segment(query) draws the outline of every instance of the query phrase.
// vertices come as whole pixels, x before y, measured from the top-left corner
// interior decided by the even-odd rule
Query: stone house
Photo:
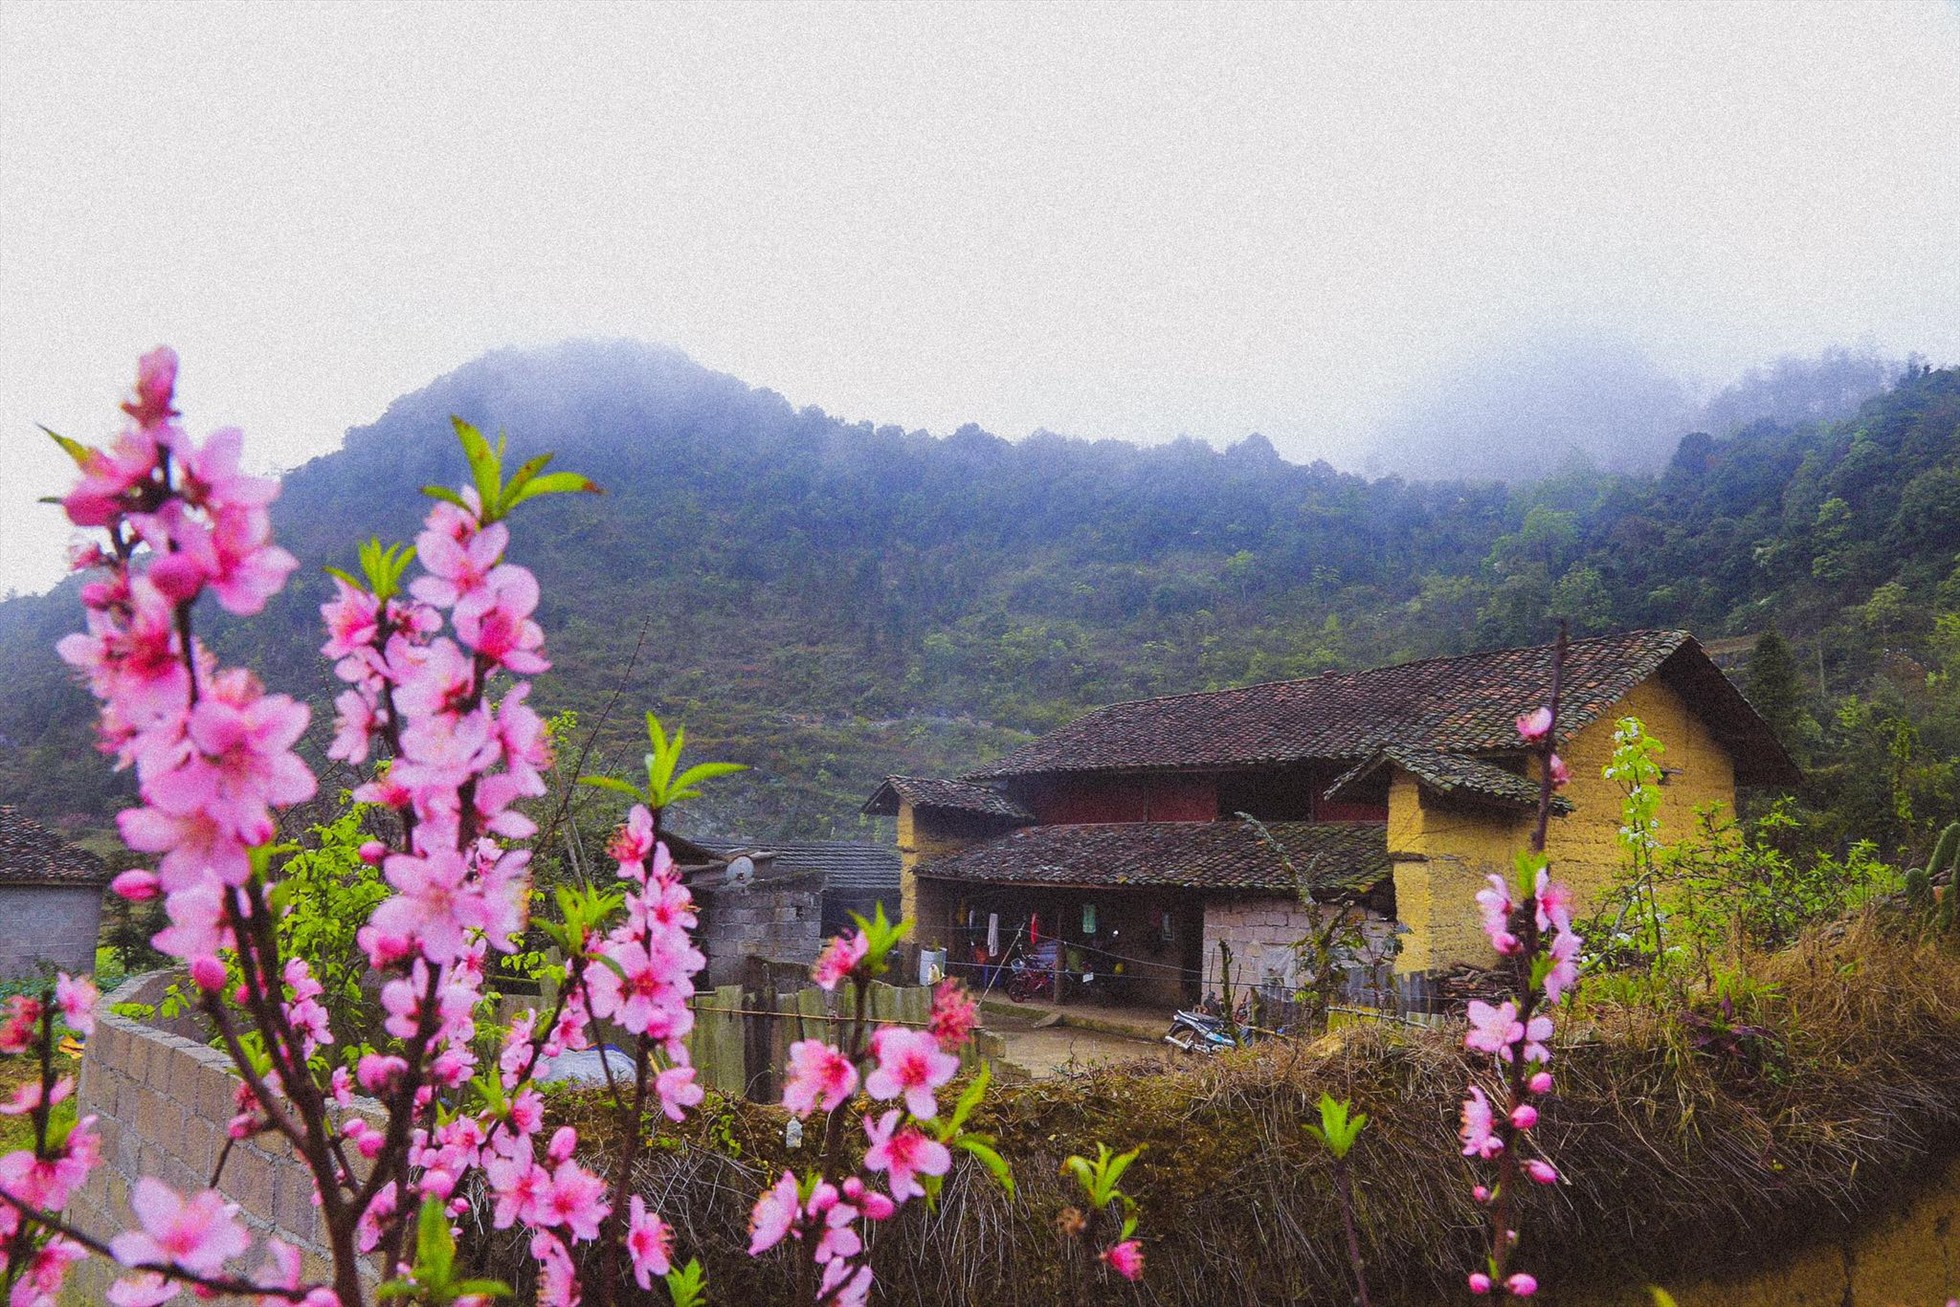
[[[904,905],[921,945],[947,947],[952,963],[976,962],[1033,927],[1070,949],[1067,969],[1128,965],[1116,992],[1144,1002],[1185,1001],[1216,985],[1217,944],[1228,943],[1244,980],[1293,985],[1296,941],[1343,907],[1361,918],[1370,950],[1399,938],[1392,966],[1405,991],[1455,964],[1492,962],[1473,895],[1527,843],[1537,804],[1536,766],[1516,737],[1515,718],[1548,697],[1551,646],[1502,650],[1225,690],[1148,699],[1101,708],[960,779],[887,777],[863,810],[895,818]],[[1619,868],[1620,790],[1602,777],[1618,718],[1636,716],[1665,744],[1662,829],[1685,835],[1705,805],[1734,805],[1738,787],[1795,785],[1801,775],[1769,727],[1685,631],[1639,631],[1570,643],[1558,746],[1574,777],[1558,798],[1547,852],[1583,901],[1595,900]]]
[[[104,889],[111,877],[100,858],[59,838],[11,806],[0,806],[0,980],[19,980],[37,975],[43,961],[72,974],[93,973]]]

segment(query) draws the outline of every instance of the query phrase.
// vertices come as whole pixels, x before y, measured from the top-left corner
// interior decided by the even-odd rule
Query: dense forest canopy
[[[1528,485],[1375,479],[1285,461],[1256,434],[1221,452],[1189,439],[1151,448],[1041,434],[1013,444],[970,425],[946,437],[832,419],[653,347],[614,341],[488,355],[396,402],[379,420],[289,476],[274,515],[280,538],[306,565],[262,618],[243,625],[206,617],[215,644],[316,703],[315,741],[324,742],[329,685],[317,652],[325,564],[349,565],[356,538],[409,539],[423,509],[414,487],[463,475],[448,416],[507,431],[516,454],[550,449],[609,493],[540,504],[517,524],[515,556],[538,572],[554,671],[539,681],[541,707],[577,711],[581,732],[606,721],[591,766],[621,769],[642,708],[685,723],[704,749],[754,766],[688,819],[700,834],[847,835],[858,804],[887,771],[962,771],[1091,705],[1546,638],[1558,616],[1581,634],[1637,626],[1687,627],[1705,639],[1781,633],[1756,691],[1814,773],[1804,804],[1817,842],[1868,834],[1895,849],[1922,841],[1927,824],[1960,814],[1960,371],[1912,367],[1846,418],[1758,420],[1682,439],[1659,474],[1609,473],[1572,463]],[[0,793],[39,816],[75,827],[104,825],[128,784],[86,745],[90,708],[50,650],[80,616],[71,593],[0,604],[0,644],[12,673],[0,690]],[[1728,396],[1735,415],[1775,409],[1768,376]],[[1814,412],[1846,402],[1823,382]]]

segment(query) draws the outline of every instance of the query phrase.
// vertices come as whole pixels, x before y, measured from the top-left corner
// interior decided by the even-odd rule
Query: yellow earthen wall
[[[1662,1277],[1680,1307],[1937,1307],[1960,1293],[1960,1158],[1934,1171],[1928,1183],[1890,1210],[1867,1213],[1845,1235],[1793,1250],[1774,1265],[1715,1278]],[[1613,1289],[1573,1287],[1557,1299],[1571,1307],[1651,1307],[1653,1299],[1642,1284]]]
[[[1567,742],[1561,752],[1573,775],[1563,792],[1574,811],[1553,821],[1546,846],[1556,874],[1576,891],[1585,912],[1612,882],[1623,856],[1618,840],[1622,795],[1618,786],[1601,775],[1612,756],[1614,727],[1621,717],[1636,716],[1665,747],[1660,760],[1671,772],[1662,788],[1661,838],[1668,842],[1693,833],[1696,808],[1715,803],[1734,806],[1734,772],[1730,757],[1674,690],[1651,678]],[[1395,880],[1398,918],[1409,928],[1396,968],[1404,972],[1438,969],[1456,962],[1487,964],[1496,959],[1481,929],[1474,898],[1489,873],[1509,873],[1516,852],[1527,844],[1532,826],[1529,816],[1425,799],[1414,780],[1399,772],[1391,783],[1387,847],[1396,858]]]
[[[959,835],[936,829],[930,819],[920,821],[911,802],[901,800],[896,818],[896,847],[901,859],[901,911],[905,919],[919,921],[918,880],[913,871],[920,862],[953,853],[977,841],[973,836]]]

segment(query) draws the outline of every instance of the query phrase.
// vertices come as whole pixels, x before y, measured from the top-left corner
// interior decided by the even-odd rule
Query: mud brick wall
[[[227,1057],[197,1039],[107,1011],[111,1003],[156,1003],[169,981],[161,972],[131,979],[107,998],[94,1035],[88,1040],[77,1091],[79,1115],[95,1115],[103,1162],[70,1201],[66,1214],[83,1232],[106,1239],[134,1223],[127,1198],[138,1176],[153,1175],[183,1193],[208,1188],[235,1108],[238,1080]],[[270,1134],[232,1144],[218,1188],[240,1208],[240,1217],[258,1240],[275,1235],[304,1253],[310,1275],[324,1276],[327,1254],[308,1169],[281,1138]],[[76,1267],[62,1296],[64,1307],[102,1303],[116,1268],[96,1258]],[[262,1260],[256,1248],[238,1269],[249,1270]],[[168,1023],[194,1031],[194,1018]],[[379,1118],[379,1105],[357,1099],[366,1106]]]

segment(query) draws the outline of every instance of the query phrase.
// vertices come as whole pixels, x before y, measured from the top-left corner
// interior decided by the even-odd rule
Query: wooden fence
[[[699,1082],[724,1093],[739,1094],[755,1101],[774,1101],[780,1098],[782,1072],[792,1043],[811,1038],[839,1044],[846,1036],[852,1015],[849,991],[828,993],[808,983],[808,964],[783,965],[752,958],[743,983],[698,993],[693,1004],[696,1022],[688,1044]],[[874,983],[870,989],[869,1016],[876,1023],[927,1026],[933,992],[926,986],[897,987]],[[998,1038],[981,1032],[965,1057],[998,1058],[1000,1050]]]

